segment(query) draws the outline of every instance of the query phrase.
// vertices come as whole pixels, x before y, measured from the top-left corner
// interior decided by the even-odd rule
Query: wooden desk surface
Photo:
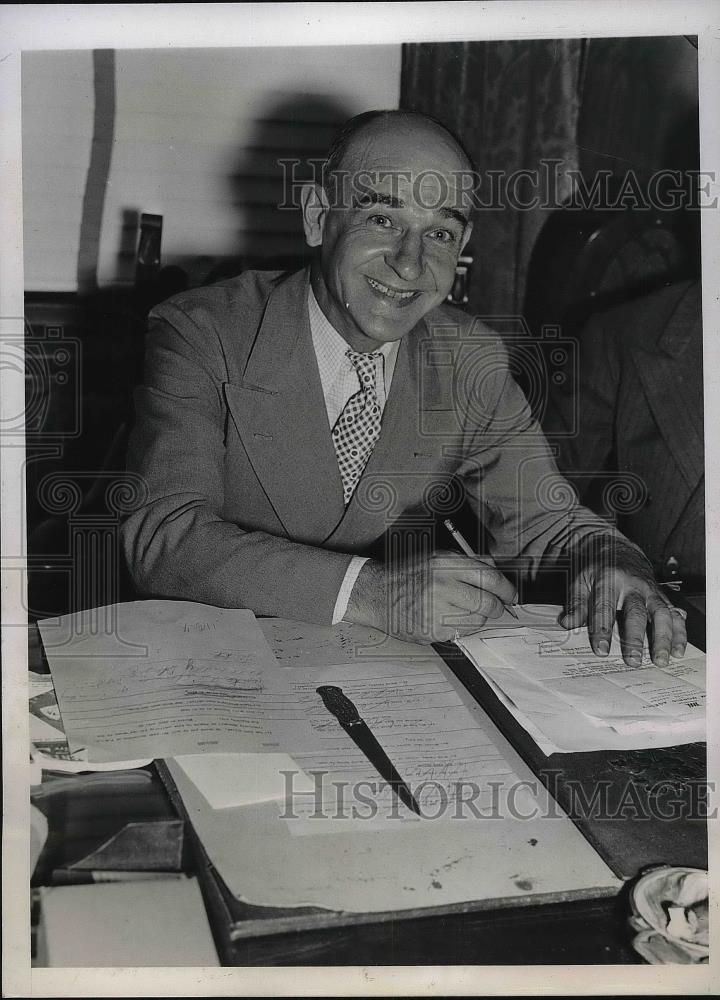
[[[268,933],[231,941],[227,925],[228,908],[232,903],[197,843],[193,866],[199,876],[222,962],[234,965],[289,965],[622,964],[638,962],[627,931],[628,885],[615,897],[473,911],[290,933]],[[707,867],[706,826],[702,816],[702,791],[705,779],[704,744],[666,750],[543,756],[455,647],[441,647],[440,651],[462,683],[481,701],[488,714],[558,799],[610,866],[628,880],[645,866],[661,862]],[[626,795],[628,803],[624,814],[612,819],[588,815],[586,809],[573,816],[573,800],[591,802],[598,781],[606,788],[609,810],[618,809]],[[36,627],[30,627],[30,669],[43,670],[43,656]],[[704,649],[703,622],[696,607],[688,608],[692,641]],[[681,803],[675,820],[658,818],[659,809],[669,810],[671,800]],[[644,821],[632,812],[646,808],[650,818]]]

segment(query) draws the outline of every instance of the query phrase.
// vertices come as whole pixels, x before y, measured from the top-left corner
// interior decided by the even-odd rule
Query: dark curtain
[[[516,171],[537,171],[537,186],[534,178],[520,177],[510,185],[522,202],[529,204],[534,196],[541,204],[520,212],[508,206],[480,211],[475,220],[475,230],[467,250],[474,258],[469,290],[468,311],[487,317],[516,316],[522,312],[527,267],[533,245],[550,209],[541,205],[544,199],[563,201],[572,192],[564,171],[577,168],[576,130],[579,105],[578,90],[584,44],[580,39],[407,44],[403,49],[400,107],[434,115],[452,129],[465,144],[482,176],[488,171],[500,171],[500,192]],[[559,161],[547,170],[541,161]]]

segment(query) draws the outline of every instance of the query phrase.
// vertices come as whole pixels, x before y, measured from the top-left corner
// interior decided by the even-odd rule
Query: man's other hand
[[[500,617],[506,604],[516,602],[516,588],[493,564],[490,558],[474,558],[440,551],[429,558],[410,560],[393,565],[371,560],[364,565],[354,586],[345,616],[346,620],[376,628],[405,641],[420,643],[451,641],[456,633],[467,634],[480,629],[487,620]]]
[[[658,586],[647,561],[636,550],[620,545],[614,545],[588,561],[572,586],[566,608],[558,623],[569,630],[587,624],[591,646],[598,656],[608,656],[616,615],[618,619],[621,649],[624,661],[631,667],[641,663],[645,634],[649,631],[649,643],[652,660],[659,667],[667,666],[670,656],[683,657],[687,642],[684,616],[679,609],[674,608]]]

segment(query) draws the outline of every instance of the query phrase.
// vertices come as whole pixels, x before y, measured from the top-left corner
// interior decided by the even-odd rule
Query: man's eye
[[[382,228],[387,229],[392,227],[392,222],[389,217],[385,215],[376,214],[369,217],[369,224],[378,228]]]
[[[455,242],[456,238],[454,233],[445,229],[439,229],[431,232],[429,236],[438,242],[449,244]]]

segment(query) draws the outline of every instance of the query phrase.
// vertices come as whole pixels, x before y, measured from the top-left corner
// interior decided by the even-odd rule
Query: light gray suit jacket
[[[373,554],[386,558],[453,546],[444,534],[435,538],[433,526],[468,500],[484,526],[492,554],[501,560],[520,558],[524,569],[533,574],[542,559],[558,558],[580,537],[611,530],[599,517],[573,503],[567,483],[558,474],[545,441],[507,367],[506,353],[497,335],[459,310],[444,306],[428,314],[401,343],[378,441],[350,504],[346,508],[309,327],[307,307],[308,271],[287,275],[252,271],[220,284],[181,293],[151,313],[144,386],[136,393],[136,426],[129,445],[129,469],[144,479],[148,491],[123,527],[126,558],[137,589],[144,594],[191,600],[326,624],[330,622],[341,583],[353,554]]]

